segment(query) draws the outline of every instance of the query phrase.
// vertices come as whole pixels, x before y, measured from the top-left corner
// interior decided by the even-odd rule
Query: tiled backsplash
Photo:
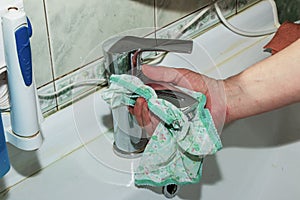
[[[152,33],[157,28],[166,27],[159,33],[160,37],[172,37],[173,32],[177,31],[191,20],[198,13],[200,9],[212,2],[211,0],[113,0],[76,0],[72,1],[50,0],[24,0],[24,7],[26,12],[32,23],[34,33],[31,40],[35,78],[39,94],[51,93],[77,81],[89,79],[97,79],[102,78],[103,72],[101,43],[105,40],[114,35],[126,32],[130,34],[138,31],[136,30],[147,30]],[[75,99],[95,88],[93,85],[86,87],[82,87],[63,92],[58,96],[39,98],[43,113],[49,113],[54,112],[67,105]],[[229,15],[234,14],[248,5],[259,0],[224,0],[219,2],[225,15]],[[217,18],[211,10],[200,20],[194,23],[191,29],[185,33],[185,38],[189,37],[191,32],[193,33],[202,31],[207,27],[217,22]]]
[[[278,14],[279,20],[282,24],[285,21],[299,21],[300,19],[300,0],[288,0],[290,1],[284,0],[275,0],[278,10]]]

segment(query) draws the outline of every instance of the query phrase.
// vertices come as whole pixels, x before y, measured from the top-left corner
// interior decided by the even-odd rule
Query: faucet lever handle
[[[164,52],[187,53],[191,53],[193,48],[193,40],[168,39],[162,39],[146,38],[131,36],[125,36],[123,37],[115,37],[110,39],[103,43],[103,48],[105,61],[105,65],[107,78],[112,74],[121,74],[130,72],[132,75],[136,75],[140,68],[142,61],[141,54],[146,51],[158,52],[156,51]]]
[[[193,45],[193,41],[191,40],[168,39],[166,39],[143,38],[132,36],[126,36],[124,37],[123,37],[119,40],[113,45],[111,47],[108,52],[115,53],[133,52],[138,50],[141,51],[164,51],[168,52],[187,53],[191,53],[192,51]]]

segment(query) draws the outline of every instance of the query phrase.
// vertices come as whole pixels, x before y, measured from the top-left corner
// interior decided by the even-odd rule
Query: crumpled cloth
[[[205,108],[206,98],[202,93],[191,91],[187,89],[178,87],[178,89],[187,94],[192,96],[199,101],[194,118],[189,121],[186,115],[178,108],[166,100],[157,98],[157,96],[154,89],[146,85],[137,77],[125,74],[121,75],[111,75],[110,80],[110,87],[102,92],[102,98],[110,105],[112,109],[121,106],[134,106],[136,97],[144,97],[148,104],[149,110],[161,119],[161,121],[155,130],[149,141],[141,158],[138,166],[135,170],[135,184],[139,185],[162,186],[170,184],[174,184],[181,185],[199,182],[202,174],[202,167],[203,159],[206,155],[210,155],[215,153],[223,147],[217,131],[215,127],[209,110]]]
[[[288,46],[300,38],[300,24],[298,24],[290,22],[284,22],[278,29],[271,41],[266,45],[263,47],[266,49],[270,49],[272,54],[275,54]]]

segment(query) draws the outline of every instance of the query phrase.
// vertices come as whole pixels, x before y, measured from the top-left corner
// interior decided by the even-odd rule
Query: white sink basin
[[[285,198],[292,199],[297,199],[300,195],[298,188],[300,162],[296,159],[299,153],[300,145],[299,125],[300,120],[297,116],[300,110],[300,104],[262,115],[238,121],[226,127],[222,135],[224,148],[214,156],[210,156],[205,159],[203,171],[203,178],[199,184],[183,186],[174,199],[216,199],[221,197],[225,199],[271,199],[280,200]],[[161,188],[139,188],[134,185],[133,171],[138,159],[131,160],[118,157],[112,151],[112,132],[107,132],[100,135],[95,139],[60,159],[33,176],[16,185],[3,195],[4,199],[29,199],[33,200],[38,199],[48,200],[59,199],[108,199],[165,199]],[[99,100],[99,94],[93,94]],[[79,130],[79,135],[85,134]]]

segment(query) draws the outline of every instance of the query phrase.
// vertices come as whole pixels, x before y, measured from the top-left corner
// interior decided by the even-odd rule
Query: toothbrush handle
[[[11,110],[11,121],[12,131],[17,135],[23,137],[30,137],[36,135],[39,131],[36,96],[36,90],[33,78],[30,43],[29,39],[32,33],[31,26],[25,14],[25,12],[19,9],[9,9],[2,19],[3,36],[6,65],[7,63],[8,82]]]

